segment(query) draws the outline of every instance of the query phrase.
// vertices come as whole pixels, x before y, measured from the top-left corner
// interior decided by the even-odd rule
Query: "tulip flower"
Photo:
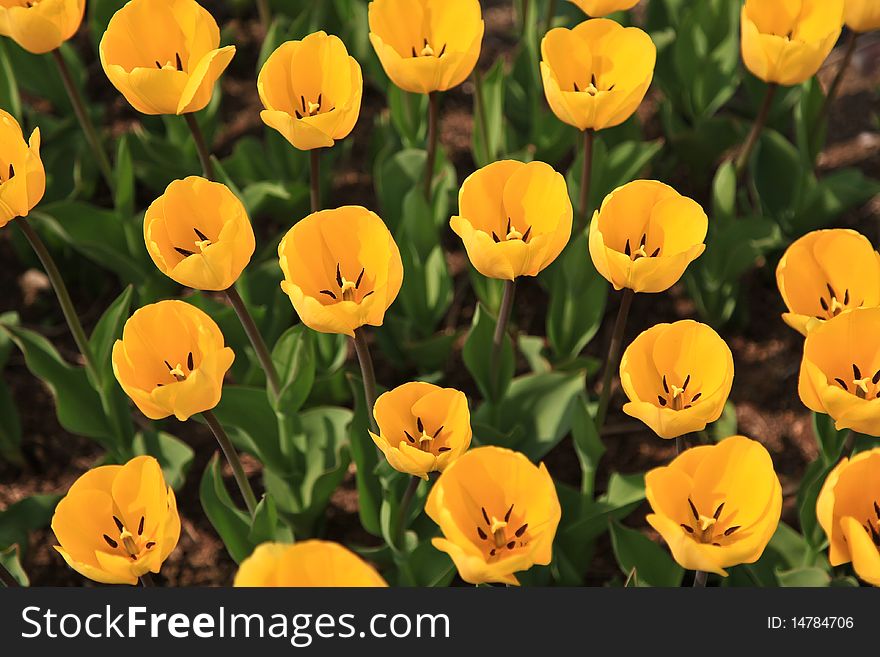
[[[557,258],[567,244],[571,234],[573,212],[564,177],[548,165],[541,162],[525,163],[509,160],[493,163],[471,174],[462,185],[459,195],[459,216],[452,217],[450,224],[454,232],[462,238],[470,260],[479,273],[491,278],[512,280],[519,276],[536,276]]]
[[[40,156],[41,137],[39,128],[35,128],[26,142],[20,125],[12,115],[0,108],[0,229],[15,218],[27,216],[42,198],[45,191],[45,172]]]
[[[580,8],[583,12],[590,16],[597,17],[607,16],[613,12],[627,10],[638,4],[639,0],[569,0],[574,4]]]
[[[264,108],[260,115],[264,123],[280,132],[296,149],[307,150],[332,146],[351,132],[359,116],[363,86],[361,68],[354,58],[350,57],[343,42],[337,37],[321,31],[309,35],[300,41],[288,41],[275,50],[264,63],[258,78],[258,92]]]
[[[789,246],[778,265],[776,275],[779,290],[789,312],[782,314],[783,321],[804,335],[815,325],[856,307],[872,307],[880,305],[880,257],[867,238],[853,230],[845,229],[816,230],[798,239]]]
[[[669,324],[658,324],[640,334],[624,352],[620,367],[620,381],[629,401],[623,408],[624,413],[643,421],[661,438],[670,439],[701,430],[721,416],[732,385],[734,370],[732,354],[726,343],[707,325],[690,320],[684,320]]]
[[[798,390],[801,400],[809,409],[832,417],[838,430],[847,429],[874,436],[880,436],[880,344],[871,338],[880,332],[880,308],[857,308],[837,316],[813,327],[806,336],[799,376]]]
[[[182,301],[166,300],[140,308],[125,323],[122,339],[115,342],[112,352],[112,363],[114,374],[123,389],[145,416],[156,421],[172,415],[183,421],[196,414],[212,409],[220,401],[223,378],[235,358],[232,350],[224,345],[224,338],[215,322],[201,310]]]
[[[433,545],[450,556],[463,580],[473,584],[492,582],[519,585],[515,572],[526,570],[535,564],[548,565],[552,559],[552,545],[561,516],[561,509],[553,481],[543,464],[535,466],[522,454],[502,447],[486,446],[468,451],[445,469],[430,491],[425,509],[430,518],[439,525],[444,537],[432,539]]]
[[[235,46],[219,47],[220,31],[213,17],[194,0],[131,0],[112,16],[100,43],[99,52],[103,69],[111,82],[135,109],[145,114],[189,114],[203,109],[210,101],[215,83],[235,54]]]
[[[880,447],[862,452],[851,458],[843,458],[827,477],[817,501],[817,517],[829,540],[829,563],[834,567],[851,562],[856,573],[861,579],[875,586],[880,586]]]
[[[284,274],[282,289],[288,295],[302,322],[316,331],[354,336],[355,330],[364,325],[382,326],[385,312],[396,297],[402,284],[403,270],[400,253],[389,230],[376,214],[360,206],[347,206],[341,208],[314,213],[295,224],[282,239],[278,250],[280,266]]]
[[[468,449],[472,435],[467,399],[460,391],[423,382],[409,382],[383,394],[378,398],[373,413],[379,428],[379,435],[370,432],[372,439],[394,469],[428,480],[428,472],[442,471]]]
[[[460,84],[470,75],[479,57],[484,30],[481,8],[478,0],[373,0],[369,5],[370,40],[386,73],[393,83],[405,91],[424,94],[447,90]]]
[[[85,7],[85,0],[3,0],[0,4],[0,35],[9,37],[25,50],[35,54],[43,54],[58,48],[78,31],[83,18]]]
[[[741,47],[743,60],[747,68],[757,77],[766,82],[790,86],[800,84],[815,75],[837,41],[843,24],[844,0],[746,0],[741,12]]]
[[[337,543],[321,540],[312,539],[291,544],[265,543],[257,547],[251,555],[241,563],[234,581],[234,587],[388,587],[387,583],[373,567],[347,548]]]
[[[88,471],[73,483],[65,497],[57,505],[51,523],[52,529],[60,545],[55,547],[70,567],[89,579],[106,584],[135,584],[150,572],[158,573],[163,563],[177,545],[181,527],[174,493],[166,483],[159,463],[151,456],[139,456],[122,465],[101,466]]]
[[[244,206],[225,185],[194,176],[172,182],[161,196],[150,205],[144,218],[144,237],[148,253],[161,272],[180,284],[199,290],[225,290],[234,284],[249,261],[255,250],[255,237]]]
[[[596,269],[618,290],[625,288],[638,292],[662,292],[677,282],[689,264],[703,253],[709,220],[700,205],[659,181],[637,180],[616,189],[605,198],[600,209],[594,213],[589,232],[589,251]]]
[[[653,512],[647,516],[647,521],[665,540],[678,564],[687,569],[727,576],[726,568],[758,560],[777,528],[781,513],[782,490],[769,453],[759,442],[741,436],[731,436],[714,445],[700,446],[686,450],[668,465],[651,470],[646,475],[646,495]]]
[[[880,29],[880,4],[875,0],[845,0],[844,11],[844,20],[846,25],[855,32],[862,33]]]
[[[656,49],[650,37],[643,31],[636,27],[625,28],[609,19],[593,19],[583,22],[572,29],[554,28],[546,34],[541,43],[542,60],[540,65],[546,98],[555,115],[562,121],[583,131],[604,129],[621,124],[635,112],[645,95],[652,80],[656,58]]]

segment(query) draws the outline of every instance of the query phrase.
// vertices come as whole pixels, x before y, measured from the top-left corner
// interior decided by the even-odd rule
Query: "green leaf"
[[[367,406],[365,401],[362,380],[358,377],[351,374],[348,378],[354,400],[354,413],[349,431],[349,441],[352,457],[355,464],[355,479],[358,495],[358,511],[361,523],[365,530],[375,536],[381,536],[380,512],[382,501],[382,485],[374,473],[379,463],[378,450],[369,435],[369,422]]]
[[[728,399],[719,419],[710,425],[707,429],[709,436],[714,442],[718,442],[723,439],[737,434],[738,421],[737,420],[735,404]]]
[[[258,504],[255,512],[248,538],[251,543],[256,546],[268,541],[293,542],[293,534],[289,527],[280,523],[275,503],[271,497],[264,495]]]
[[[135,214],[135,178],[130,146],[128,136],[124,135],[119,139],[115,167],[116,185],[114,199],[114,206],[118,215],[125,220]]]
[[[104,312],[94,329],[89,340],[89,347],[98,367],[104,374],[112,379],[112,371],[111,356],[113,346],[116,340],[121,338],[123,327],[130,313],[133,290],[132,286],[127,286],[123,291]]]
[[[249,537],[251,529],[251,518],[234,504],[223,481],[219,455],[215,454],[205,469],[200,486],[200,496],[201,504],[208,518],[222,540],[230,555],[236,563],[241,563],[256,547]]]
[[[797,145],[806,162],[814,162],[824,146],[826,140],[828,124],[827,119],[822,115],[826,97],[819,79],[815,76],[808,79],[801,87],[801,93],[799,101],[795,107],[794,119]]]
[[[14,68],[7,54],[5,40],[0,41],[0,72],[2,72],[0,79],[5,82],[0,84],[0,106],[8,111],[21,123],[22,119],[22,115],[21,100],[19,92]]]
[[[782,134],[767,128],[762,134],[755,158],[755,183],[762,205],[770,216],[782,218],[794,213],[800,205],[800,201],[809,173],[804,170],[803,160],[795,147]]]
[[[828,587],[831,582],[831,577],[825,570],[815,567],[808,567],[776,572],[780,587]]]
[[[850,432],[848,429],[836,430],[834,419],[829,415],[820,413],[812,412],[812,427],[825,464],[830,465],[836,464],[841,457],[846,440]]]
[[[497,319],[488,312],[482,304],[478,303],[473,318],[472,324],[463,348],[462,355],[465,366],[473,377],[484,399],[497,401],[503,397],[513,376],[515,364],[512,341],[509,334],[505,332],[497,364],[497,376],[493,371],[492,355],[494,335]]]
[[[712,222],[728,223],[736,218],[736,196],[737,184],[735,167],[732,161],[727,160],[717,169],[712,186]]]
[[[504,88],[506,80],[504,59],[499,59],[485,75],[478,78],[475,86],[473,115],[474,125],[471,151],[478,169],[497,160],[504,151],[504,101],[505,97]]]
[[[140,455],[147,454],[157,459],[162,469],[165,480],[175,491],[181,489],[184,483],[190,466],[194,457],[194,453],[191,447],[173,435],[160,431],[142,431],[135,436],[132,447],[134,455]]]
[[[6,382],[0,381],[0,417],[4,418],[0,424],[0,458],[20,466],[24,463],[20,448],[22,437],[22,431],[21,424],[15,401]]]
[[[264,389],[244,386],[226,385],[223,389],[221,401],[213,410],[216,417],[229,433],[230,438],[237,447],[253,454],[267,467],[283,472],[293,467],[293,456],[286,451],[280,440],[275,414],[270,404]]]
[[[23,549],[27,547],[29,533],[48,526],[61,495],[55,494],[38,494],[23,499],[10,505],[4,510],[0,512],[0,549],[4,549],[17,544]]]
[[[652,541],[639,531],[625,527],[619,523],[613,521],[609,523],[612,546],[618,564],[625,575],[636,569],[638,586],[667,587],[680,587],[685,571],[673,559],[667,550]]]
[[[286,331],[276,343],[272,352],[272,359],[281,380],[281,390],[277,400],[271,400],[276,411],[288,414],[296,413],[307,399],[315,381],[316,363],[313,334],[304,324],[299,324]]]
[[[427,130],[427,117],[428,99],[427,95],[407,92],[392,84],[387,89],[388,104],[390,112],[391,122],[402,141],[404,148],[421,148],[425,142]]]
[[[573,443],[582,471],[581,492],[584,496],[592,497],[594,489],[595,477],[599,462],[606,450],[597,430],[593,416],[589,409],[584,396],[579,396],[574,404],[572,422],[572,431]]]
[[[0,550],[0,567],[4,567],[22,587],[29,586],[30,582],[28,577],[22,566],[20,558],[20,547],[16,544],[4,550]]]

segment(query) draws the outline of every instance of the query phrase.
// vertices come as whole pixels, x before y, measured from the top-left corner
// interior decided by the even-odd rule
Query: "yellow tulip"
[[[41,137],[39,128],[35,128],[28,141],[25,141],[21,128],[15,118],[0,108],[0,229],[15,218],[27,216],[30,211],[42,198],[45,191],[45,172],[40,156]]]
[[[479,58],[484,30],[481,7],[478,0],[373,0],[369,5],[370,40],[387,75],[395,85],[409,92],[427,94],[437,91],[445,91],[460,84],[470,75]]]
[[[244,206],[226,186],[200,177],[189,177],[171,183],[162,196],[152,203],[146,212],[144,222],[144,236],[147,249],[153,261],[163,274],[183,285],[200,290],[224,290],[233,285],[249,262],[255,250],[255,237]]]
[[[844,458],[827,477],[817,501],[817,517],[829,540],[829,563],[834,567],[851,562],[856,573],[861,579],[875,586],[880,586],[880,447],[858,454],[851,459]]]
[[[54,546],[70,567],[89,579],[106,584],[137,584],[138,578],[149,572],[158,573],[163,563],[176,546],[179,538],[180,524],[174,492],[166,484],[159,463],[150,456],[139,456],[122,465],[100,466],[87,472],[74,482],[55,510],[51,525],[60,546]]]
[[[273,52],[262,67],[258,79],[259,96],[265,109],[261,113],[261,118],[265,124],[281,133],[295,148],[306,150],[332,146],[351,132],[359,116],[363,87],[361,67],[349,54],[340,38],[321,31],[309,35],[300,41],[288,41]]]
[[[741,13],[741,47],[743,60],[747,68],[757,77],[767,82],[790,86],[800,84],[815,75],[837,41],[842,28],[844,0],[746,0]]]
[[[564,177],[548,165],[541,162],[525,163],[509,160],[493,163],[471,174],[462,185],[459,195],[459,216],[452,217],[450,224],[454,232],[461,237],[472,264],[483,275],[491,278],[511,280],[519,276],[535,276],[555,260],[567,243],[571,233],[573,212]]]
[[[136,311],[125,324],[122,338],[115,343],[112,353],[113,371],[120,385],[146,417],[156,420],[173,415],[183,422],[195,414],[214,408],[220,400],[223,380],[234,359],[233,351],[224,345],[224,338],[215,322],[204,312],[182,301],[168,300],[146,306]]]
[[[872,338],[880,333],[880,308],[857,308],[814,326],[806,336],[800,371],[798,389],[801,400],[809,409],[832,417],[838,430],[845,429],[880,437],[880,345]]]
[[[652,81],[656,58],[656,49],[650,37],[641,29],[634,27],[625,28],[609,19],[594,19],[583,22],[572,29],[554,28],[547,33],[541,43],[542,60],[540,66],[546,98],[555,115],[562,121],[583,131],[589,129],[600,130],[621,124],[634,113],[642,101]]]
[[[543,464],[535,466],[521,453],[500,447],[486,446],[468,451],[445,469],[430,491],[425,509],[430,518],[439,525],[444,537],[432,539],[433,546],[450,555],[464,581],[474,584],[493,582],[519,585],[514,573],[529,569],[533,564],[548,565],[552,557],[552,545],[561,516],[561,509],[553,481]]]
[[[569,0],[574,4],[580,8],[583,12],[590,16],[597,17],[607,16],[613,12],[627,10],[638,4],[639,0]]]
[[[708,223],[708,218],[698,203],[680,194],[665,184],[650,180],[637,180],[618,188],[607,196],[593,216],[589,234],[589,251],[597,271],[618,289],[629,288],[636,292],[662,292],[677,282],[689,264],[704,252]]]
[[[373,412],[379,431],[379,435],[370,432],[373,441],[386,457],[390,465],[396,470],[428,480],[428,472],[442,471],[466,451],[470,445],[472,434],[467,399],[463,393],[451,388],[443,388],[424,382],[409,382],[383,394],[377,399]]]
[[[251,555],[241,563],[234,581],[234,587],[387,587],[387,583],[375,569],[357,555],[340,544],[321,540],[312,539],[292,544],[265,543],[257,547]]]
[[[880,29],[880,4],[875,0],[845,0],[844,15],[844,20],[847,26],[852,30],[856,32],[862,33]]]
[[[58,48],[78,31],[84,15],[85,0],[0,0],[0,35],[8,36],[24,49],[35,54],[43,54]]]
[[[629,401],[623,408],[624,413],[641,420],[662,438],[670,439],[703,429],[720,417],[732,386],[734,365],[731,352],[724,340],[709,326],[689,319],[669,324],[658,324],[639,335],[624,352],[620,367],[620,381]]]
[[[726,568],[758,560],[777,528],[781,513],[782,490],[769,453],[760,443],[741,436],[731,436],[714,445],[701,446],[686,450],[668,465],[651,470],[646,474],[646,495],[653,512],[647,516],[647,521],[664,539],[678,564],[687,569],[727,575]]]
[[[219,28],[211,15],[194,0],[132,0],[114,14],[100,43],[99,52],[104,71],[112,83],[135,109],[145,114],[184,114],[202,110],[210,101],[215,83],[235,54],[235,46],[219,47],[220,37]]]
[[[778,288],[789,311],[781,316],[787,324],[804,335],[815,325],[856,307],[872,307],[880,305],[880,257],[866,237],[850,229],[829,229],[814,231],[798,239],[789,246],[779,263],[776,273]]]
[[[289,297],[302,322],[316,331],[354,336],[354,330],[366,324],[377,326],[382,325],[386,311],[396,297],[402,284],[403,270],[400,253],[389,230],[376,214],[360,206],[348,206],[313,213],[293,226],[281,241],[278,249],[280,266],[284,274],[282,289]]]

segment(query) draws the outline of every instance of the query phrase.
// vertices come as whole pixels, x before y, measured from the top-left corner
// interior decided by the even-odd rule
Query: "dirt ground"
[[[745,328],[733,328],[723,333],[734,354],[736,372],[731,399],[736,405],[740,432],[762,441],[771,452],[783,484],[785,520],[794,523],[793,498],[805,467],[817,454],[809,416],[797,397],[797,381],[802,338],[780,321],[781,304],[770,265],[752,271],[744,280],[750,320]],[[22,419],[26,465],[21,468],[0,462],[0,509],[35,493],[64,492],[74,479],[101,460],[101,451],[92,441],[68,434],[56,423],[51,396],[26,368],[21,355],[14,351],[3,374],[12,391]],[[819,173],[843,166],[855,166],[871,177],[880,178],[880,133],[869,110],[877,106],[880,81],[880,40],[864,39],[833,111],[827,147],[819,159]],[[179,546],[165,564],[157,583],[181,586],[230,584],[235,567],[199,506],[198,479],[216,447],[210,434],[192,422],[172,429],[176,435],[187,441],[197,453],[186,484],[178,496],[183,525]],[[65,357],[76,360],[76,353],[45,277],[40,270],[26,269],[12,248],[9,231],[0,231],[0,313],[16,309],[24,325],[40,330],[57,344]],[[253,77],[260,33],[255,21],[232,19],[238,53],[222,82],[224,126],[215,146],[221,156],[228,153],[237,138],[264,131]],[[607,477],[609,463],[620,472],[640,472],[669,460],[675,448],[671,441],[660,441],[640,424],[612,409],[604,439],[608,450],[599,479],[600,488]],[[335,173],[334,198],[375,207],[371,178],[359,164],[375,117],[386,108],[380,91],[366,88],[362,116],[351,138],[355,146],[352,160]],[[440,137],[462,179],[475,168],[470,155],[472,86],[468,83],[445,95]],[[94,585],[68,568],[52,548],[55,539],[49,529],[32,533],[23,563],[34,585]],[[696,316],[682,284],[665,294],[636,298],[627,331],[627,341],[654,323]],[[352,474],[333,496],[327,523],[328,538],[362,544],[376,541],[360,528]],[[487,69],[498,55],[509,53],[516,44],[514,15],[507,0],[485,1],[486,40],[480,66]],[[124,131],[139,118],[109,86],[85,37],[78,42],[89,56],[89,96],[107,101],[115,134]],[[518,329],[533,335],[543,334],[544,294],[535,282],[525,281],[518,292],[529,311],[517,314]],[[880,197],[840,218],[840,225],[856,228],[878,244]],[[564,441],[545,459],[553,477],[576,483],[580,474],[570,441]],[[74,288],[72,294],[88,331],[115,294],[96,299],[93,291]],[[459,278],[457,287],[466,290],[457,324],[467,324],[472,305],[460,244],[450,239],[449,265]],[[600,585],[618,572],[608,544],[601,544],[587,582]],[[598,356],[605,350],[618,299],[612,294],[602,332],[590,344],[588,352]],[[819,77],[828,84],[842,53],[835,50]],[[225,12],[212,2],[202,2],[222,23]],[[245,461],[250,474],[258,480],[258,463]],[[641,527],[643,515],[637,512],[630,521]],[[450,369],[463,367],[457,356],[451,360]]]

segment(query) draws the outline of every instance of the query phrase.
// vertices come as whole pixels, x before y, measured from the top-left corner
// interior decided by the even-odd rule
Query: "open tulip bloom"
[[[138,456],[124,465],[110,465],[94,468],[77,479],[57,506],[52,521],[52,529],[60,545],[55,548],[72,568],[89,579],[106,584],[137,584],[139,578],[150,572],[158,573],[162,564],[177,545],[181,528],[174,493],[166,483],[159,463],[150,456]]]
[[[519,585],[515,572],[529,569],[533,564],[544,565],[551,563],[552,545],[561,516],[561,509],[553,481],[543,464],[535,467],[524,454],[500,447],[486,446],[468,451],[446,468],[430,491],[425,509],[430,518],[439,525],[444,537],[432,539],[433,546],[451,556],[462,579],[473,584],[492,582]]]
[[[75,34],[81,25],[85,8],[85,0],[1,0],[0,5],[0,35],[11,37],[19,46],[34,54],[43,54],[58,48]]]
[[[804,335],[815,325],[837,316],[843,312],[860,307],[874,307],[880,305],[880,257],[866,237],[850,229],[829,229],[814,231],[798,239],[789,246],[779,263],[776,272],[778,288],[789,312],[783,313],[782,318],[790,326]]]
[[[670,439],[701,430],[721,416],[732,386],[734,371],[733,359],[729,348],[716,332],[707,325],[690,320],[683,320],[670,324],[658,324],[639,335],[624,352],[620,367],[620,381],[629,401],[623,408],[624,413],[643,421],[661,438]]]
[[[589,251],[597,271],[618,290],[628,288],[635,292],[655,293],[665,291],[677,282],[689,264],[704,252],[709,219],[698,203],[681,195],[669,186],[653,180],[637,180],[616,189],[604,199],[600,209],[594,213],[589,232]]]
[[[880,335],[880,308],[858,308],[839,315],[812,328],[806,337],[800,370],[798,390],[802,402],[813,411],[830,415],[834,419],[837,430],[846,429],[874,436],[880,436],[880,345],[870,337]]]
[[[459,215],[452,217],[450,224],[454,232],[461,237],[471,262],[480,273],[490,278],[512,280],[520,276],[536,276],[557,258],[567,244],[571,234],[573,212],[564,177],[547,164],[540,162],[521,163],[510,159],[493,163],[471,174],[462,185],[459,195]]]
[[[312,539],[291,544],[265,543],[257,547],[251,555],[241,563],[234,582],[234,587],[388,587],[387,583],[373,567],[354,553],[338,543]]]
[[[747,68],[757,77],[767,82],[790,86],[802,83],[816,74],[837,41],[843,24],[844,0],[746,0],[741,13],[741,47],[743,60]]]
[[[316,212],[296,223],[281,240],[278,251],[280,265],[284,275],[281,285],[304,324],[316,331],[354,336],[354,331],[362,325],[382,326],[386,310],[396,298],[402,284],[403,270],[400,252],[389,230],[376,214],[360,206],[347,206],[341,208]]]
[[[478,0],[373,0],[369,6],[370,40],[386,73],[393,83],[405,91],[424,94],[447,90],[460,84],[470,75],[479,58],[484,30],[481,7]]]
[[[827,477],[817,501],[817,517],[829,541],[829,563],[834,567],[851,562],[857,575],[869,584],[880,587],[880,448],[876,448],[842,460]]]
[[[15,218],[27,216],[31,209],[42,199],[46,185],[44,168],[40,156],[40,146],[41,140],[39,128],[35,128],[28,141],[25,141],[20,125],[12,115],[0,108],[0,229]]]
[[[181,421],[215,407],[221,398],[223,378],[234,360],[233,350],[224,346],[224,338],[215,322],[201,310],[183,301],[168,300],[145,306],[135,312],[125,324],[122,339],[115,343],[112,353],[113,370],[119,384],[146,417],[157,420],[173,415]]]
[[[686,450],[668,465],[649,471],[646,476],[646,496],[653,512],[647,516],[647,521],[665,540],[678,564],[686,569],[727,575],[726,568],[758,560],[777,528],[781,513],[782,490],[769,453],[760,443],[742,436],[731,436],[714,445],[700,446]]]
[[[235,46],[220,47],[219,27],[211,15],[194,0],[131,0],[112,16],[99,47],[100,59],[105,72],[111,82],[135,109],[145,114],[186,114],[202,110],[210,101],[215,83],[235,54]]]
[[[847,26],[856,33],[863,33],[880,29],[880,4],[874,0],[845,0],[844,13],[844,19]]]
[[[144,220],[144,237],[148,253],[160,271],[180,284],[199,290],[225,290],[233,285],[249,262],[255,250],[255,236],[245,209],[240,200],[223,184],[212,182],[200,177],[191,177],[171,183],[162,196],[152,203],[146,212]]]
[[[378,398],[373,412],[379,429],[379,434],[370,433],[372,440],[386,457],[390,465],[396,470],[428,480],[428,473],[443,470],[469,448],[472,435],[467,399],[460,391],[423,382],[409,382],[383,394]]]
[[[580,8],[585,13],[590,16],[597,17],[606,16],[617,11],[621,11],[630,9],[638,4],[639,0],[569,0],[574,4]]]
[[[348,53],[340,38],[321,31],[309,35],[300,41],[289,41],[283,44],[270,55],[261,69],[258,80],[258,92],[264,108],[260,116],[264,123],[280,132],[294,147],[303,150],[334,146],[334,142],[348,136],[356,123],[360,112],[363,84],[361,67]]]

